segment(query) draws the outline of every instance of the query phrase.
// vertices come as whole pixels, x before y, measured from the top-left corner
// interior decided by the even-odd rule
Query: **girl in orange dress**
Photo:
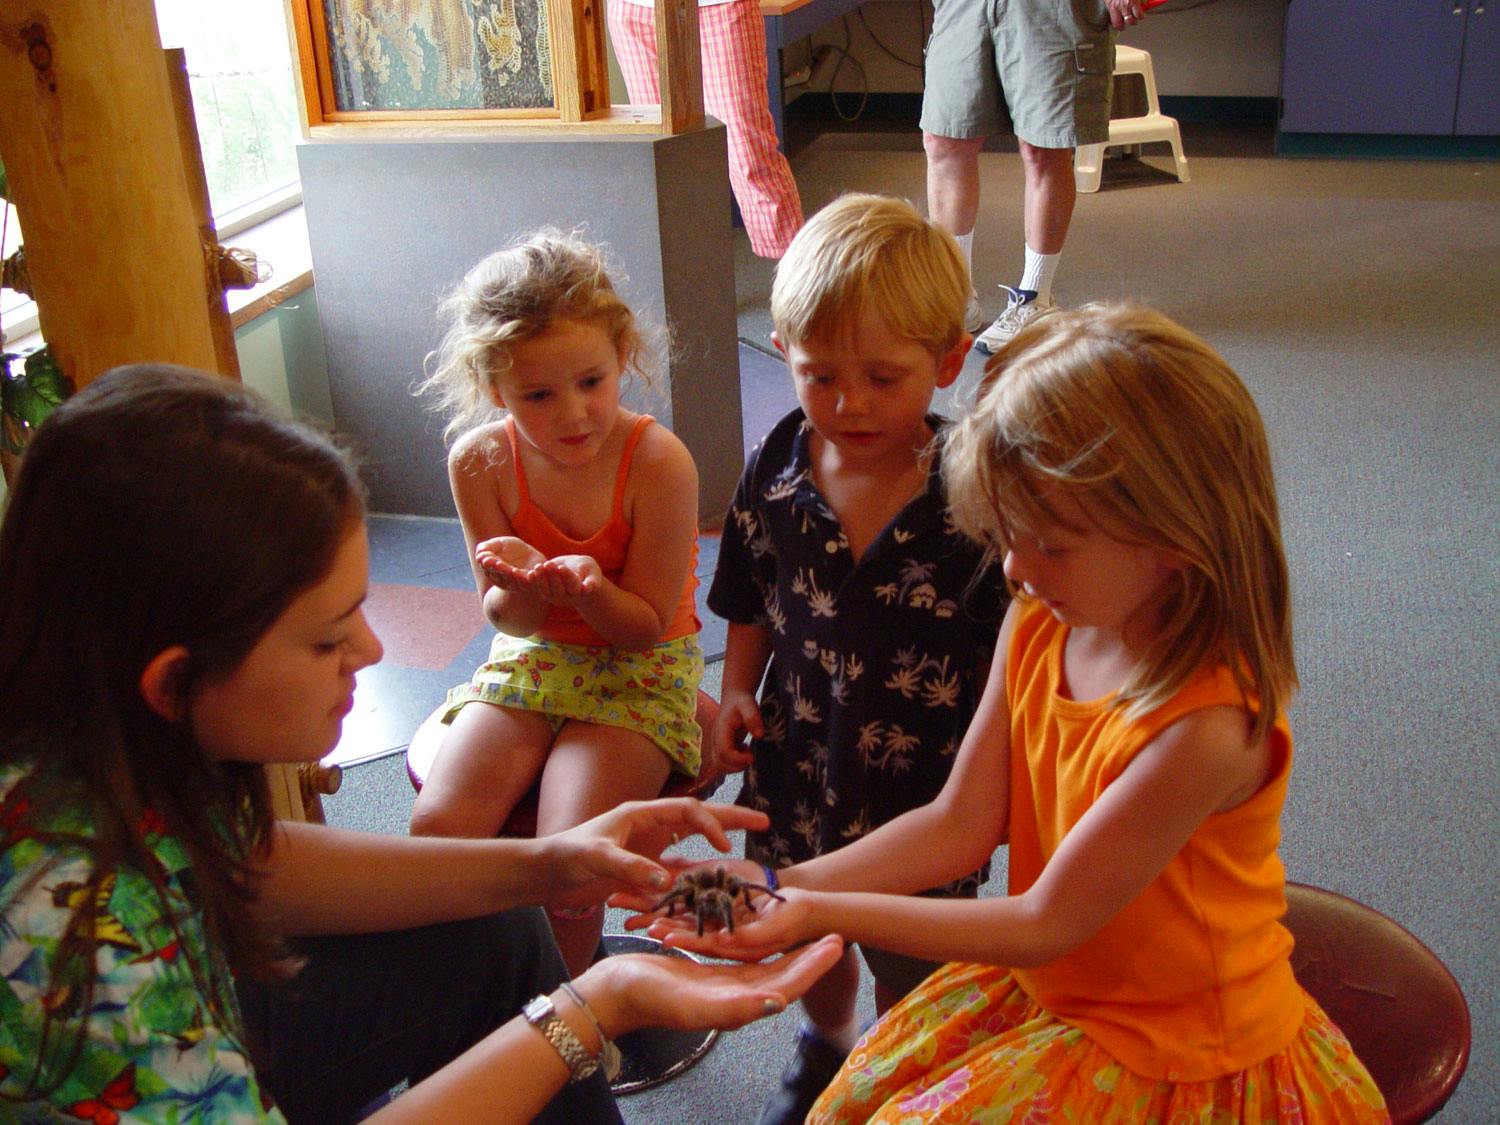
[[[755,958],[826,932],[946,964],[868,1031],[814,1109],[809,1122],[1386,1122],[1382,1096],[1342,1035],[1292,976],[1282,866],[1276,851],[1293,755],[1285,709],[1296,684],[1288,582],[1266,436],[1252,397],[1218,354],[1167,318],[1136,306],[1063,311],[1027,328],[989,361],[977,406],[946,444],[943,469],[955,518],[969,534],[995,544],[1014,594],[983,700],[940,797],[841,850],[779,872],[782,901],[763,895],[737,931],[693,938],[660,919],[652,925],[675,945]],[[1009,895],[969,901],[908,897],[976,866],[1009,841]]]

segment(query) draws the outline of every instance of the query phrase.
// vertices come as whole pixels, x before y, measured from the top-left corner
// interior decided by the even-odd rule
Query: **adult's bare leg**
[[[956,236],[971,234],[976,223],[980,194],[978,157],[985,138],[970,139],[952,138],[924,132],[923,141],[926,158],[927,203],[929,217]]]

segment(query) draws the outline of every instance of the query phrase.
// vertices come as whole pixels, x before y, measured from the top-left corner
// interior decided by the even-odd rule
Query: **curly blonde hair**
[[[451,416],[443,435],[450,441],[475,425],[500,413],[490,397],[491,382],[509,366],[513,346],[541,334],[561,319],[598,325],[623,357],[625,369],[650,385],[650,346],[632,311],[621,299],[609,274],[603,249],[573,234],[545,227],[484,258],[444,297],[437,309],[437,320],[444,330],[439,346],[424,359],[425,378],[415,393],[435,395],[434,409]]]
[[[969,273],[961,251],[951,235],[904,200],[875,194],[847,193],[818,211],[800,230],[776,268],[769,307],[778,337],[786,344],[853,331],[862,315],[877,314],[896,335],[918,342],[938,356],[952,348],[963,332],[964,311],[970,292]]]
[[[1033,322],[988,361],[977,405],[947,439],[942,470],[954,519],[965,532],[1006,552],[1015,533],[1056,519],[1051,499],[1061,495],[1077,500],[1117,538],[1166,553],[1181,564],[1151,607],[1159,626],[1120,695],[1136,716],[1167,701],[1204,664],[1225,664],[1258,707],[1253,737],[1264,737],[1297,686],[1291,627],[1290,589],[1268,443],[1257,407],[1248,391],[1221,356],[1196,336],[1161,314],[1136,305],[1118,303],[1058,312]]]

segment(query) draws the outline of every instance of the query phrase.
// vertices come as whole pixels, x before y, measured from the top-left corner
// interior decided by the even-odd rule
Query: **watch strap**
[[[570,982],[565,981],[560,983],[560,988],[567,993],[574,1003],[591,1023],[602,1045],[600,1055],[600,1063],[605,1073],[606,1079],[613,1083],[622,1069],[623,1059],[619,1048],[605,1033],[601,1024],[583,997]]]
[[[590,1053],[572,1029],[558,1015],[549,996],[542,994],[527,1003],[522,1010],[526,1020],[539,1030],[561,1057],[571,1073],[570,1081],[576,1082],[591,1076],[600,1067],[600,1057]]]

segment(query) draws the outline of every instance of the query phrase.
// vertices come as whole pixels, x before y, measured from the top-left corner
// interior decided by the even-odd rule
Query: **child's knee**
[[[409,834],[413,836],[429,836],[487,838],[496,835],[500,826],[500,818],[494,810],[469,802],[447,802],[434,799],[424,800],[420,795],[409,820]]]

